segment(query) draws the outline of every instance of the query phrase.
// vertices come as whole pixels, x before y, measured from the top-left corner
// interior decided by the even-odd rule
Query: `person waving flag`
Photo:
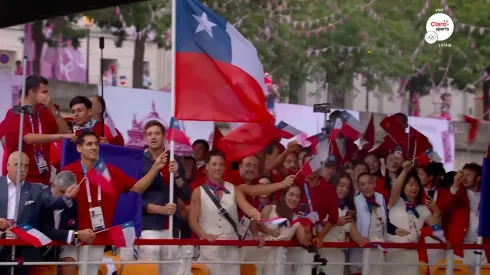
[[[260,123],[272,121],[273,117],[267,110],[265,97],[264,70],[254,46],[228,22],[208,8],[196,0],[177,0],[176,5],[176,23],[174,28],[176,41],[175,48],[175,117],[180,120],[217,121],[230,122],[255,122]]]

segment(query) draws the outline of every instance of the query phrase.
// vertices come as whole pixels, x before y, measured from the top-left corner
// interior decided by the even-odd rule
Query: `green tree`
[[[33,64],[32,73],[36,75],[40,75],[40,69],[43,46],[46,44],[50,47],[58,47],[63,46],[63,42],[70,40],[73,47],[76,48],[80,47],[80,39],[86,36],[86,31],[82,29],[78,29],[75,24],[82,16],[78,14],[76,15],[72,15],[65,17],[57,17],[46,20],[42,20],[31,23],[32,40],[34,47],[35,58]]]
[[[471,26],[490,26],[490,21],[485,12],[489,6],[484,0],[468,2],[456,0],[449,0],[442,3],[438,1],[433,3],[427,8],[425,14],[419,18],[412,18],[413,25],[420,37],[424,36],[426,31],[425,26],[429,17],[436,12],[436,9],[443,9],[453,19],[455,26],[455,30],[451,37],[443,43],[446,44],[438,43],[430,45],[425,43],[412,61],[415,67],[420,68],[424,68],[424,73],[414,74],[411,78],[407,87],[410,97],[415,93],[425,96],[431,94],[437,97],[445,91],[449,85],[454,86],[458,89],[468,92],[473,92],[475,89],[467,89],[471,83],[480,84],[477,80],[481,78],[483,68],[487,65],[490,49],[487,45],[490,41],[487,36],[482,35],[479,28],[475,28]]]
[[[298,41],[291,31],[290,25],[286,21],[286,16],[296,9],[297,4],[301,0],[287,1],[275,1],[259,0],[255,1],[230,1],[210,2],[204,4],[223,16],[232,24],[248,39],[253,43],[264,66],[264,70],[270,73],[273,77],[273,82],[280,84],[281,99],[295,102],[297,101],[297,92],[305,82],[307,78],[308,72],[309,61],[305,53],[304,41]]]
[[[115,8],[110,8],[87,13],[87,16],[94,18],[95,23],[103,29],[110,30],[115,37],[115,43],[116,47],[122,47],[124,42],[129,35],[133,35],[134,41],[133,69],[132,73],[133,85],[134,88],[143,88],[144,59],[146,46],[146,42],[152,42],[157,44],[159,48],[169,48],[170,44],[166,43],[168,32],[171,25],[171,12],[170,1],[157,0],[146,2],[140,2]]]

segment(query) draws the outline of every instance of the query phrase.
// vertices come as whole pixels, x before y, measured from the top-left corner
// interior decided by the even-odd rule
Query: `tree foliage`
[[[146,44],[148,42],[156,43],[159,48],[164,48],[168,49],[169,45],[166,41],[171,22],[171,12],[170,1],[160,0],[136,3],[115,8],[115,7],[100,10],[87,13],[87,16],[91,17],[99,27],[106,30],[110,30],[115,37],[115,43],[116,47],[122,47],[125,40],[131,37],[134,41],[133,71],[132,76],[134,88],[143,88],[144,59]]]
[[[204,1],[209,7],[223,16],[254,44],[267,72],[273,75],[273,81],[280,84],[281,97],[297,102],[298,91],[306,81],[315,81],[326,86],[328,82],[334,104],[341,107],[346,92],[354,90],[354,76],[359,74],[363,76],[362,86],[368,91],[401,92],[405,89],[411,93],[416,92],[423,96],[429,94],[434,87],[438,90],[445,87],[450,82],[459,89],[465,89],[481,76],[482,68],[486,66],[490,55],[490,38],[487,34],[490,30],[490,19],[487,14],[490,6],[486,0],[467,1],[463,0],[428,1],[424,0],[329,0],[325,1],[287,0],[234,0]],[[140,44],[135,46],[135,62],[133,70],[133,79],[142,74],[138,63],[143,63],[144,41],[148,41],[148,35],[160,47],[169,47],[167,30],[171,27],[170,0],[155,0],[150,2],[130,4],[119,8],[125,22],[121,21],[113,8],[89,13],[100,27],[112,29],[119,47],[129,34],[126,27],[133,27],[137,33],[142,33]],[[430,45],[423,42],[427,19],[441,7],[454,21],[456,29],[450,39],[444,42],[450,43],[451,47],[440,47],[439,43]],[[392,80],[403,82],[398,91],[394,91]],[[486,27],[482,36],[479,29],[470,26]]]

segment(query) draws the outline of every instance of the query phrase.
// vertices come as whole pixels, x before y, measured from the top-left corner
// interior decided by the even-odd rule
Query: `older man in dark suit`
[[[72,206],[61,210],[43,209],[41,211],[42,223],[41,230],[52,240],[68,244],[58,247],[47,247],[43,253],[44,261],[50,261],[75,262],[78,257],[78,246],[73,246],[78,244],[82,241],[91,244],[95,236],[94,232],[90,229],[78,230],[78,208],[75,200]],[[76,175],[69,171],[62,171],[54,178],[52,186],[43,190],[42,195],[45,199],[62,197],[69,188],[76,185]],[[75,274],[76,265],[61,265],[59,271],[59,275],[68,275]]]
[[[25,181],[29,165],[29,158],[23,152],[19,160],[19,152],[14,152],[9,155],[7,166],[8,175],[4,177],[0,177],[0,233],[2,238],[9,238],[13,237],[8,229],[15,224],[28,224],[35,228],[40,228],[40,212],[42,208],[51,209],[63,209],[72,205],[73,203],[71,199],[75,197],[78,191],[77,185],[68,188],[63,196],[59,198],[43,198],[41,195],[43,189],[42,185]],[[24,261],[39,261],[41,258],[40,250],[32,247],[16,247],[16,257],[20,258]],[[0,261],[11,261],[12,247],[0,247]],[[15,268],[15,274],[24,275],[28,274],[28,267]],[[0,274],[9,274],[10,267],[0,267]],[[19,166],[20,168],[20,178],[17,178],[17,172]],[[18,211],[15,210],[18,204]]]

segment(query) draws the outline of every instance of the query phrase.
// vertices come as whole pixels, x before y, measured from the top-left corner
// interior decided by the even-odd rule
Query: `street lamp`
[[[87,42],[86,49],[86,82],[89,83],[89,72],[90,46],[90,34],[91,28],[92,28],[94,23],[94,19],[86,16],[83,16],[84,25],[87,31],[87,33],[86,38],[87,36],[86,44]]]

